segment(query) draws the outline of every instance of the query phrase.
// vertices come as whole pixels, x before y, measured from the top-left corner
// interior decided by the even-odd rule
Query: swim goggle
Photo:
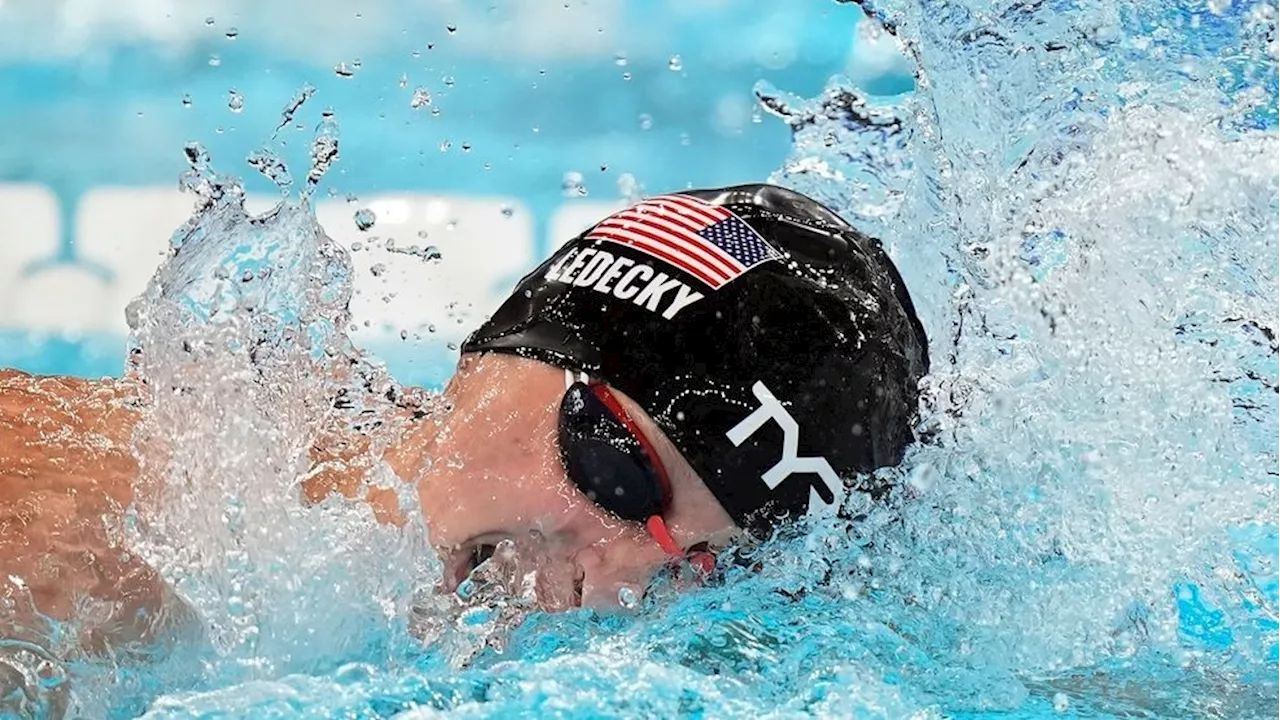
[[[577,381],[569,386],[560,403],[558,441],[561,458],[568,478],[592,502],[620,519],[642,524],[653,539],[672,560],[686,560],[704,575],[714,571],[715,561],[711,553],[696,548],[685,551],[673,538],[663,518],[670,506],[671,494],[670,478],[654,447],[607,385],[593,381]]]

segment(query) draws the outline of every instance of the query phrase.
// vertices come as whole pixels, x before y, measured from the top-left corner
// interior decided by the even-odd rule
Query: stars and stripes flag
[[[713,289],[717,289],[759,264],[782,256],[748,224],[729,210],[686,195],[672,194],[649,199],[603,220],[586,235],[586,239],[604,240],[633,247],[695,276]]]

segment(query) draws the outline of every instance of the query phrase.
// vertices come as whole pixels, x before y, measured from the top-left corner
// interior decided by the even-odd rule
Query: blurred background
[[[760,81],[801,96],[813,96],[836,74],[844,74],[878,97],[910,90],[909,68],[889,37],[876,33],[857,7],[824,0],[516,0],[483,4],[458,0],[376,0],[364,2],[225,0],[0,0],[0,367],[91,376],[120,374],[126,345],[125,306],[145,288],[173,233],[192,212],[193,198],[176,190],[188,141],[205,145],[218,172],[244,176],[252,208],[267,209],[281,192],[244,162],[249,153],[267,145],[282,155],[298,185],[308,170],[308,149],[321,113],[332,109],[341,127],[341,158],[315,194],[316,213],[329,234],[354,251],[353,335],[402,381],[433,385],[449,375],[460,339],[499,303],[513,283],[558,244],[638,194],[766,180],[789,152],[790,129],[759,107],[752,90]],[[317,93],[274,138],[285,107],[309,83]]]

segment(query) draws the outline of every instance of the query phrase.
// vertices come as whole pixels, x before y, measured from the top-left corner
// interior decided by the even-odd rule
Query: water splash
[[[325,416],[323,357],[353,358],[341,339],[345,262],[307,221],[305,205],[284,204],[266,218],[243,218],[238,190],[211,176],[197,147],[186,183],[201,199],[201,215],[174,242],[175,254],[136,320],[157,389],[213,382],[213,398],[169,391],[157,404],[180,438],[174,467],[216,468],[211,479],[188,473],[158,485],[184,511],[141,524],[142,542],[159,526],[196,550],[187,557],[157,543],[148,556],[172,573],[193,562],[202,570],[184,581],[222,661],[198,691],[170,693],[149,705],[152,718],[214,714],[278,717],[299,713],[406,717],[524,715],[979,717],[985,714],[1180,717],[1268,716],[1276,704],[1277,229],[1275,12],[1266,5],[1048,3],[901,2],[867,6],[917,63],[917,94],[878,104],[841,79],[810,101],[761,85],[756,93],[795,133],[795,149],[774,179],[818,196],[885,241],[903,270],[932,339],[935,372],[927,381],[920,444],[890,477],[900,490],[880,505],[855,495],[843,520],[722,557],[723,579],[683,593],[661,578],[639,602],[639,616],[599,614],[532,615],[500,642],[468,643],[448,629],[494,623],[484,608],[438,595],[407,615],[432,644],[414,653],[394,643],[415,573],[384,561],[421,562],[412,542],[345,505],[302,507],[280,487],[301,468],[315,418]],[[305,199],[337,153],[337,128],[321,122]],[[309,575],[274,572],[293,555],[338,546],[300,565]],[[506,608],[518,608],[520,578],[500,577]],[[177,346],[190,324],[212,329],[188,350]],[[287,536],[260,541],[246,527],[287,528]],[[181,274],[209,263],[226,268],[222,278]],[[354,597],[326,586],[334,579],[366,589]],[[381,616],[369,598],[391,598],[395,611]],[[282,261],[293,279],[259,272]],[[285,241],[260,259],[261,239]]]

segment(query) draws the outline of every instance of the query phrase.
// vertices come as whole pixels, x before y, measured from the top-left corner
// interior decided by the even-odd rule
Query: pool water
[[[906,0],[863,5],[901,40],[918,69],[916,93],[878,104],[840,77],[811,99],[759,84],[758,101],[794,134],[791,154],[771,179],[820,198],[884,241],[902,270],[930,336],[934,371],[927,380],[919,443],[889,475],[899,488],[883,503],[851,498],[850,521],[825,521],[725,559],[721,578],[690,591],[659,578],[643,600],[622,598],[616,612],[534,613],[517,594],[481,593],[484,603],[425,593],[439,569],[422,541],[430,519],[415,517],[404,530],[380,527],[362,506],[335,501],[301,508],[294,489],[313,433],[306,420],[327,407],[336,384],[371,388],[367,403],[395,382],[350,343],[351,260],[316,226],[305,173],[295,173],[293,198],[263,217],[244,214],[235,184],[194,147],[185,184],[206,206],[174,237],[177,250],[130,312],[140,371],[156,384],[193,388],[159,397],[139,437],[180,437],[169,466],[143,466],[144,479],[182,472],[201,481],[135,509],[129,545],[176,586],[203,629],[142,660],[86,658],[68,666],[73,712],[92,717],[642,717],[1272,717],[1277,709],[1277,261],[1277,20],[1274,6],[1226,3],[971,2]],[[340,140],[339,120],[308,106],[317,183]],[[351,377],[318,372],[346,358]]]

